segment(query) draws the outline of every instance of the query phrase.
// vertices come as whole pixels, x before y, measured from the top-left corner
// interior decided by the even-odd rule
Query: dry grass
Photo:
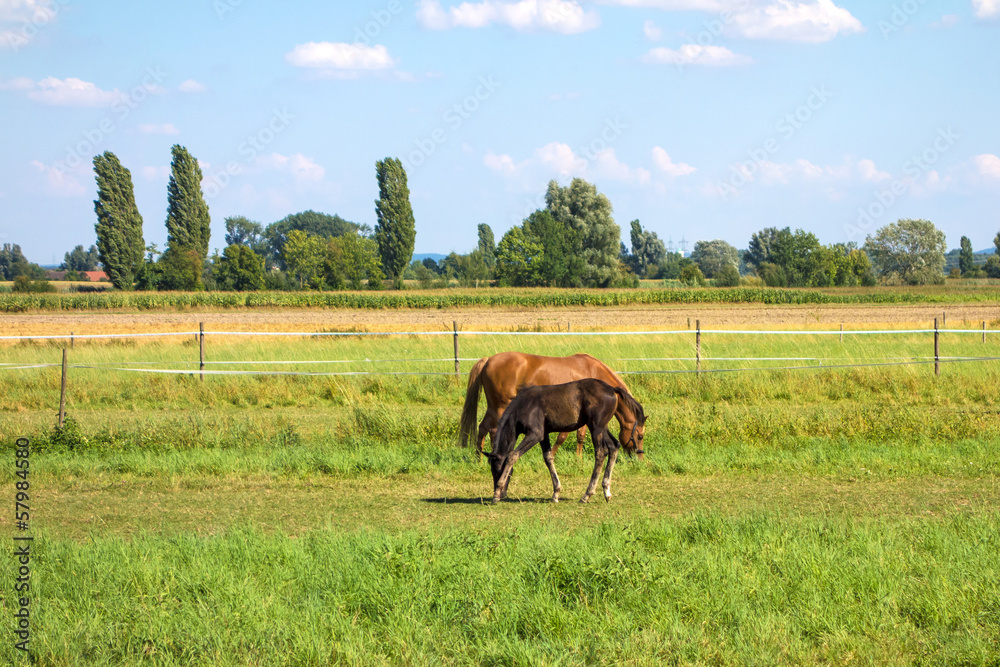
[[[807,305],[772,306],[729,304],[694,306],[657,305],[609,308],[514,308],[504,309],[462,308],[435,310],[395,310],[295,309],[240,311],[114,313],[41,313],[9,314],[0,319],[0,335],[95,334],[197,331],[201,321],[208,330],[247,331],[311,331],[334,330],[398,331],[450,331],[455,321],[462,330],[524,330],[563,331],[570,327],[575,331],[606,330],[655,330],[692,328],[699,319],[703,328],[737,327],[758,328],[803,328],[833,329],[842,324],[848,327],[929,327],[936,317],[946,317],[949,326],[981,326],[982,321],[990,322],[1000,318],[1000,306],[979,304],[929,305]]]

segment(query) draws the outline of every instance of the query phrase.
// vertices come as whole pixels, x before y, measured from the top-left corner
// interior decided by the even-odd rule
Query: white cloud
[[[28,98],[45,104],[59,106],[90,107],[101,107],[110,106],[117,101],[125,98],[125,94],[116,89],[112,91],[106,91],[99,88],[93,83],[72,77],[64,79],[58,79],[54,77],[48,77],[36,83],[23,78],[15,79],[16,89],[27,91]]]
[[[560,142],[552,142],[535,150],[532,156],[517,163],[510,155],[488,152],[482,160],[486,167],[512,179],[518,180],[527,189],[533,189],[555,176],[563,178],[580,177],[590,180],[611,180],[642,185],[651,184],[653,173],[644,167],[631,167],[618,158],[614,149],[607,147],[593,153],[579,154],[567,144]],[[679,165],[683,168],[694,170],[687,165]]]
[[[652,156],[655,165],[668,176],[674,177],[688,175],[698,170],[694,167],[685,163],[675,164],[669,155],[663,148],[657,146],[652,149]]]
[[[0,90],[17,90],[21,91],[34,89],[36,84],[32,79],[25,77],[17,77],[7,81],[0,81]]]
[[[880,171],[876,168],[874,161],[869,159],[861,159],[857,164],[859,173],[864,180],[874,182],[878,182],[892,178],[888,172]]]
[[[56,166],[49,166],[35,159],[30,164],[45,180],[47,192],[55,196],[65,197],[86,195],[87,189],[78,181],[81,174]]]
[[[836,6],[832,0],[818,0],[806,2],[795,2],[791,0],[777,0],[772,4],[736,13],[732,18],[732,24],[739,34],[748,38],[814,43],[829,41],[841,33],[850,34],[864,31],[863,25],[846,9]]]
[[[714,67],[720,67],[746,65],[754,62],[751,57],[733,53],[729,48],[711,45],[703,46],[695,44],[686,44],[675,50],[663,47],[657,47],[652,49],[642,58],[644,62],[656,64],[695,65]]]
[[[734,0],[604,0],[604,4],[608,4],[629,7],[653,8],[670,11],[693,11],[720,12],[733,9]]]
[[[976,18],[985,19],[1000,17],[1000,0],[972,0],[972,5]]]
[[[181,132],[171,123],[166,123],[162,124],[141,124],[137,126],[140,133],[147,134],[178,135]]]
[[[207,91],[207,86],[193,79],[189,79],[179,83],[178,89],[180,92],[189,93],[198,93]]]
[[[479,2],[466,2],[444,9],[438,0],[421,0],[417,9],[417,18],[422,26],[429,29],[442,30],[459,27],[470,28],[481,28],[493,24],[505,25],[519,31],[550,31],[565,34],[575,34],[594,29],[600,25],[600,16],[595,12],[586,10],[575,0],[518,0],[514,1],[486,0]]]
[[[325,175],[325,169],[311,158],[299,153],[286,156],[278,153],[258,156],[255,160],[255,164],[263,170],[270,170],[290,173],[298,183],[321,181]]]
[[[657,26],[652,20],[646,20],[643,26],[644,36],[650,41],[658,41],[662,36],[662,29]]]
[[[395,62],[384,45],[367,46],[360,43],[353,44],[326,42],[311,42],[297,45],[284,57],[292,66],[327,70],[356,72],[364,70],[370,71],[390,69],[394,66]]]
[[[1000,179],[1000,157],[992,154],[982,154],[973,158],[980,175],[991,178]]]

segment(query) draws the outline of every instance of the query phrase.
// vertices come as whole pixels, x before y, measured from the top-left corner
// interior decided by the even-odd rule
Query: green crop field
[[[157,340],[75,341],[70,360],[66,428],[55,429],[62,342],[24,341],[0,348],[0,429],[8,459],[0,476],[12,511],[15,491],[13,439],[31,438],[32,650],[36,664],[426,665],[785,664],[1000,665],[1000,531],[1000,334],[943,332],[941,373],[934,375],[932,333],[764,335],[702,334],[702,375],[694,374],[694,333],[590,336],[462,335],[462,377],[455,379],[451,336],[207,337],[206,370],[317,373],[313,375],[198,375],[198,344],[191,336]],[[515,467],[509,501],[492,507],[489,468],[455,441],[470,360],[510,348],[559,356],[585,350],[619,370],[649,414],[645,461],[619,459],[610,502],[577,503],[594,463],[566,446],[557,456],[565,501],[552,505],[549,477],[536,449]],[[15,560],[7,557],[1,570],[4,637],[13,637]],[[0,650],[4,662],[24,662],[7,638]],[[358,313],[359,330],[378,313]]]

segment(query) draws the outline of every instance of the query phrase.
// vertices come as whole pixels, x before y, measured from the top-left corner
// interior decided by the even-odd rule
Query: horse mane
[[[636,423],[640,425],[645,423],[646,417],[642,405],[625,389],[618,387],[613,387],[616,393],[634,415],[636,419]]]

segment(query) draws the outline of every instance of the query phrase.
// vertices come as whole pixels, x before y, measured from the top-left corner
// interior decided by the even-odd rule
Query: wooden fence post
[[[62,351],[61,384],[61,389],[58,422],[59,429],[63,428],[65,419],[65,403],[67,387],[67,351],[65,346]]]
[[[74,338],[74,333],[72,330],[70,333],[70,348],[72,349],[74,346],[75,339]]]
[[[700,320],[696,320],[696,370],[699,376],[700,375],[701,369],[701,339]]]
[[[940,376],[940,366],[939,343],[939,336],[938,319],[935,317],[934,324],[934,345],[935,367],[935,375]]]
[[[840,327],[840,341],[842,344],[843,340],[843,334],[844,326],[841,322]]]
[[[204,376],[203,372],[205,364],[204,349],[204,326],[203,322],[199,322],[199,334],[198,338],[199,340],[200,380],[204,381]]]
[[[982,323],[982,342],[985,343],[986,341],[986,323],[985,319]]]
[[[454,353],[455,375],[457,380],[460,376],[459,357],[459,339],[457,327],[457,321],[453,321],[454,341]]]

